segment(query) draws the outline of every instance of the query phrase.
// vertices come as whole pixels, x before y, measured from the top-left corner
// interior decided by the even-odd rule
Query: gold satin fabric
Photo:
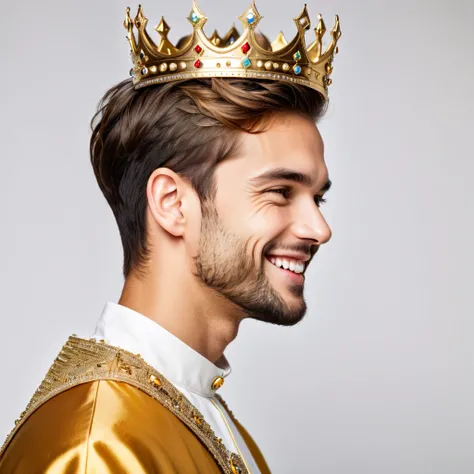
[[[55,396],[33,412],[12,438],[0,459],[0,474],[182,474],[222,474],[221,470],[208,449],[177,417],[161,404],[141,390],[127,383],[110,380],[99,380],[77,385]],[[242,425],[234,420],[249,448],[262,474],[271,473],[258,447]]]

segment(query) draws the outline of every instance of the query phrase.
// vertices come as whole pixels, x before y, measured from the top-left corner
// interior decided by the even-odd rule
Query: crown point
[[[288,42],[285,37],[283,31],[280,31],[280,32],[277,37],[271,44],[272,51],[274,52],[282,48],[288,44]]]
[[[216,28],[214,30],[210,38],[208,39],[216,46],[220,46],[222,42],[222,40],[219,35]]]
[[[196,1],[197,0],[193,0],[193,9],[200,17],[204,17],[205,16],[203,12],[201,10]]]
[[[233,25],[230,29],[222,39],[222,43],[226,46],[235,42],[235,41],[240,35],[234,24]]]
[[[339,39],[342,34],[340,27],[339,16],[337,15],[335,15],[335,25],[332,31],[333,35],[333,37],[337,40]]]
[[[263,18],[258,11],[255,4],[254,0],[252,0],[250,7],[238,18],[241,22],[245,28],[255,28],[261,19]]]
[[[311,24],[308,11],[307,8],[307,4],[304,4],[304,6],[300,14],[295,18],[294,17],[294,21],[296,24],[298,29],[303,28],[301,29],[305,30],[309,29]]]
[[[127,7],[126,10],[126,16],[123,24],[125,29],[129,30],[130,25],[132,25],[132,21],[130,15],[130,7]]]
[[[147,20],[145,16],[144,15],[142,6],[141,3],[138,7],[138,10],[135,19],[134,18],[135,26],[138,28],[143,25],[144,26]]]
[[[326,33],[326,27],[323,18],[321,14],[319,14],[319,20],[315,30],[316,35],[320,38]]]
[[[162,37],[166,37],[170,30],[170,28],[168,24],[166,22],[163,16],[162,15],[160,23],[156,26],[156,30]]]
[[[202,27],[205,23],[207,19],[207,18],[204,14],[200,9],[195,0],[193,0],[193,4],[192,9],[188,17],[188,19],[195,28],[202,28]]]

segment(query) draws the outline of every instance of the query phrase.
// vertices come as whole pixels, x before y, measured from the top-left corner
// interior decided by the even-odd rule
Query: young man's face
[[[294,268],[294,261],[308,260],[316,252],[318,247],[330,239],[331,231],[318,206],[326,188],[329,178],[324,159],[324,146],[317,127],[311,119],[294,114],[280,114],[278,119],[267,131],[260,134],[242,134],[241,155],[225,161],[216,166],[215,177],[218,188],[214,204],[205,205],[198,253],[195,259],[197,276],[207,285],[237,305],[246,316],[280,325],[294,325],[302,319],[307,309],[303,294],[304,286],[304,274],[296,273],[302,268],[298,262]],[[262,174],[282,170],[306,174],[312,181],[311,185],[280,178],[256,178]],[[277,267],[271,261],[271,255],[279,255],[284,266],[290,263],[288,270]]]

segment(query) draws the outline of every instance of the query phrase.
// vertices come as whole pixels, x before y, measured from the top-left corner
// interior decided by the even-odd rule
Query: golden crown
[[[332,82],[333,60],[338,50],[337,43],[341,35],[339,16],[335,16],[335,24],[331,32],[331,42],[323,53],[322,39],[327,29],[320,13],[315,30],[316,37],[313,43],[306,49],[305,32],[311,25],[306,3],[300,14],[294,19],[297,29],[297,34],[291,42],[287,42],[282,31],[271,45],[271,51],[262,47],[257,38],[256,27],[263,17],[259,13],[253,0],[249,8],[238,18],[243,25],[244,30],[241,36],[234,25],[224,37],[220,37],[216,30],[209,39],[202,29],[207,19],[194,0],[188,19],[193,26],[193,32],[181,47],[174,46],[168,39],[170,28],[163,17],[155,29],[161,37],[159,45],[155,44],[146,31],[147,19],[140,4],[134,21],[130,16],[130,8],[127,8],[124,26],[127,30],[133,64],[130,72],[136,90],[149,85],[203,77],[244,77],[261,78],[298,83],[317,90],[327,99],[328,87]]]

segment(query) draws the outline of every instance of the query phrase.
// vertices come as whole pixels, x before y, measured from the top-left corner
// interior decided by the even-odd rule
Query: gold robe
[[[166,379],[139,356],[117,347],[71,336],[64,346],[0,450],[0,474],[113,474],[248,474],[245,460],[239,455],[228,450],[214,432],[198,410]],[[236,419],[220,396],[216,395],[223,404],[244,439],[262,474],[270,474],[269,469],[258,447],[246,430]]]

